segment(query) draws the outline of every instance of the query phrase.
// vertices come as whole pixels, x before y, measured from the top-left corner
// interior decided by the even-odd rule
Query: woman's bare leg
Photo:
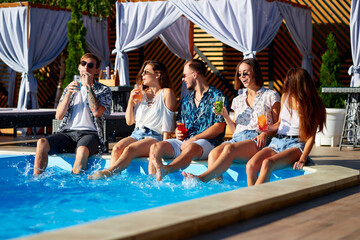
[[[284,151],[267,158],[263,160],[261,167],[259,176],[255,184],[260,184],[266,182],[270,180],[271,173],[275,170],[283,168],[288,166],[292,166],[294,162],[298,161],[301,155],[301,153],[300,149],[296,148],[291,148]]]
[[[202,181],[207,182],[214,178],[219,176],[225,172],[231,165],[234,159],[248,159],[254,155],[258,151],[255,142],[251,140],[246,140],[240,142],[229,144],[225,144],[221,153],[217,159],[209,166],[207,171],[197,177]]]
[[[258,177],[259,172],[263,161],[267,158],[272,156],[276,154],[277,153],[270,148],[265,148],[257,153],[247,162],[246,167],[247,182],[248,186],[250,186],[254,185]]]
[[[122,139],[114,145],[112,149],[110,163],[110,167],[114,165],[115,162],[119,159],[123,152],[126,147],[133,143],[137,141],[135,138],[129,137],[127,137]]]
[[[118,159],[107,169],[105,169],[88,177],[91,179],[96,179],[105,177],[109,177],[115,173],[120,172],[125,169],[129,166],[133,158],[140,157],[148,157],[149,155],[151,145],[157,142],[159,142],[158,141],[152,138],[148,138],[128,144],[128,146],[123,149],[122,153]]]

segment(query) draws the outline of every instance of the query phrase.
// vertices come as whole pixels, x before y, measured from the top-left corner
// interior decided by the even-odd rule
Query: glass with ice
[[[267,119],[266,114],[262,114],[258,116],[258,127],[260,131],[266,131],[268,128]]]
[[[81,77],[78,75],[74,75],[74,81],[78,82],[79,86],[77,86],[79,89],[80,90],[82,85],[81,81]]]
[[[187,130],[184,123],[179,121],[177,121],[177,127],[178,131],[182,131],[180,132],[182,133],[184,138],[188,137],[187,136]]]
[[[217,114],[221,114],[222,113],[224,104],[225,98],[224,96],[218,96],[215,101],[215,111]]]
[[[134,88],[134,92],[133,99],[135,103],[139,102],[141,101],[143,96],[142,89],[142,84],[135,84]]]

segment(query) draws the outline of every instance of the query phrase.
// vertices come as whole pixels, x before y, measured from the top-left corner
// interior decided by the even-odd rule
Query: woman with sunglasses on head
[[[48,163],[48,154],[52,154],[65,152],[76,152],[72,173],[76,174],[80,173],[87,169],[88,161],[88,157],[94,154],[98,153],[100,145],[103,151],[106,150],[103,133],[104,113],[110,114],[112,96],[110,88],[96,81],[95,77],[99,72],[100,60],[94,54],[86,53],[81,58],[78,68],[80,75],[78,79],[71,82],[64,90],[58,106],[56,110],[56,119],[62,120],[56,133],[48,137],[39,139],[37,143],[36,153],[34,167],[34,174],[37,175],[45,171]]]
[[[135,123],[135,128],[131,136],[124,138],[114,145],[111,155],[110,167],[100,171],[90,176],[89,179],[96,179],[108,177],[120,172],[129,166],[133,158],[140,157],[146,157],[149,155],[150,147],[152,144],[169,138],[175,127],[175,120],[176,98],[174,93],[170,86],[170,79],[165,65],[159,61],[149,60],[145,61],[137,77],[137,84],[142,86],[144,90],[135,89],[131,91],[126,112],[126,121],[129,126]],[[140,93],[142,98],[136,98]]]
[[[183,172],[184,177],[192,178],[194,177],[204,182],[207,182],[214,178],[220,177],[230,166],[234,160],[242,161],[246,161],[252,157],[257,152],[267,145],[268,133],[259,131],[258,126],[258,116],[263,115],[267,116],[267,126],[277,121],[280,108],[280,97],[276,92],[263,87],[263,80],[260,66],[257,60],[253,59],[244,59],[237,65],[234,80],[234,89],[239,91],[239,95],[233,99],[231,108],[234,112],[234,122],[230,117],[225,107],[221,114],[224,118],[228,127],[233,133],[233,138],[229,141],[223,143],[210,152],[208,160],[208,170],[202,174],[197,176],[189,173]]]
[[[322,131],[326,121],[326,111],[323,103],[317,92],[314,81],[306,70],[302,68],[293,68],[288,71],[284,84],[283,93],[281,99],[281,108],[280,117],[277,123],[270,127],[269,131],[277,132],[276,136],[273,137],[268,147],[255,154],[248,162],[246,168],[248,185],[260,184],[269,181],[272,171],[292,165],[294,170],[302,169],[306,163],[310,152],[313,146],[315,135],[318,129]]]

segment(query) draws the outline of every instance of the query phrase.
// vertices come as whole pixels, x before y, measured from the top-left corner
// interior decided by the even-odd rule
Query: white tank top
[[[287,98],[283,107],[280,113],[280,117],[281,121],[277,133],[278,134],[290,136],[298,136],[299,134],[299,118],[297,112],[298,111],[292,110],[292,115],[290,115],[288,100]]]
[[[146,127],[157,132],[157,133],[161,134],[164,132],[170,132],[174,131],[175,127],[175,119],[174,121],[175,112],[170,111],[166,106],[164,100],[164,92],[162,88],[160,93],[156,96],[153,103],[151,107],[149,107],[145,99],[145,98],[138,104],[135,105],[134,114],[135,112],[135,119],[136,125],[134,126],[140,128],[145,126]]]

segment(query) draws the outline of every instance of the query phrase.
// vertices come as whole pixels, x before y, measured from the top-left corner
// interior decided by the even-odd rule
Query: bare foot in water
[[[190,179],[195,179],[200,181],[203,182],[207,183],[207,180],[201,177],[201,175],[196,175],[186,172],[183,171],[182,174],[185,178]],[[219,183],[223,182],[222,174],[221,176],[213,178],[211,181],[219,182]]]
[[[193,174],[189,173],[183,171],[182,173],[183,177],[188,178],[188,179],[195,178],[199,180],[198,176]]]
[[[154,157],[152,158],[151,159],[151,160],[156,170],[156,179],[159,181],[161,181],[163,177],[167,175],[167,172],[164,165],[162,163],[162,159],[158,160],[158,159]]]
[[[88,179],[93,180],[101,179],[109,177],[113,175],[112,172],[106,169],[105,169],[103,170],[102,170],[89,176],[88,175]]]

